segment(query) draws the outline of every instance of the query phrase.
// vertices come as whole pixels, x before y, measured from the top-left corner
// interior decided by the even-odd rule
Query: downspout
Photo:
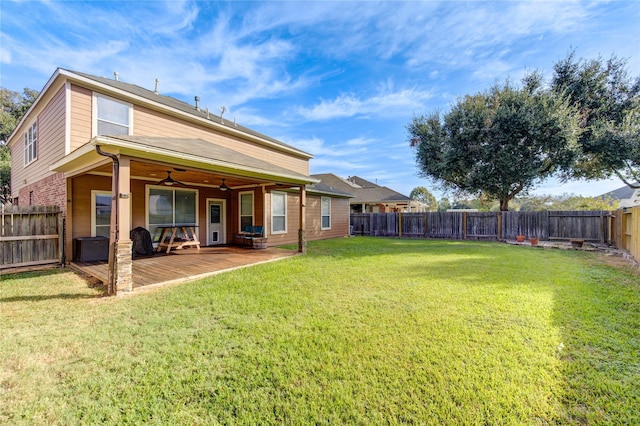
[[[110,240],[109,253],[109,273],[107,287],[107,291],[109,295],[114,295],[117,291],[115,284],[115,252],[119,238],[118,211],[119,213],[119,199],[118,195],[119,185],[119,160],[117,155],[102,151],[100,145],[96,145],[96,151],[99,155],[107,157],[111,159],[113,163],[112,182],[112,207],[111,214],[113,218],[114,228],[112,231],[113,235]]]

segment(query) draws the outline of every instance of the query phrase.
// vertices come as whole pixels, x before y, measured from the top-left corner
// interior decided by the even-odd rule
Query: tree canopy
[[[436,198],[426,187],[422,186],[418,186],[413,189],[410,194],[410,198],[416,200],[425,204],[427,211],[436,211],[438,208],[438,203]]]
[[[459,99],[449,112],[442,116],[438,110],[427,116],[415,117],[407,127],[411,145],[415,148],[416,161],[421,174],[440,182],[445,189],[452,189],[461,194],[475,195],[500,201],[500,210],[508,210],[509,201],[519,194],[525,194],[539,182],[561,170],[569,169],[575,159],[579,131],[578,115],[565,99],[542,86],[542,77],[538,72],[525,76],[519,89],[508,82],[501,85],[496,84],[487,91]]]
[[[0,100],[2,108],[0,110],[0,203],[8,203],[10,200],[10,189],[11,159],[9,150],[5,143],[21,119],[38,96],[38,92],[27,88],[21,93],[9,90],[4,88],[0,88]]]
[[[21,93],[9,90],[5,88],[0,88],[0,100],[2,107],[0,111],[0,143],[5,144],[7,140],[21,119],[33,103],[39,94],[37,91],[27,88]]]
[[[581,118],[580,125],[583,130],[579,138],[580,153],[573,168],[566,174],[566,178],[607,178],[615,175],[630,187],[636,188],[640,187],[640,75],[632,79],[628,74],[626,61],[613,56],[606,61],[601,58],[589,60],[576,59],[574,51],[565,58],[554,65],[554,72],[551,85],[556,93],[566,96],[579,110]]]

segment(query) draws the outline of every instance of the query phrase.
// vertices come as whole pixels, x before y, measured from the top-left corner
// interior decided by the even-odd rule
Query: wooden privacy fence
[[[635,259],[640,261],[640,207],[635,207],[618,210],[613,213],[612,236],[613,244],[618,248],[629,251]]]
[[[63,220],[59,207],[27,206],[8,206],[0,205],[0,269],[59,263],[63,263]]]
[[[488,239],[492,240],[515,239],[516,235],[523,235],[529,237],[536,237],[542,240],[564,240],[579,239],[595,242],[610,242],[612,213],[608,211],[553,211],[531,212],[465,212],[392,213],[351,213],[351,232],[356,235],[459,239]]]

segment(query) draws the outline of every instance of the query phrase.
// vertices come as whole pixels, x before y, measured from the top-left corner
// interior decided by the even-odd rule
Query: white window
[[[91,192],[91,236],[98,236],[109,237],[110,229],[110,222],[112,202],[112,193],[104,191],[94,191]]]
[[[127,135],[131,134],[132,108],[130,104],[100,95],[96,95],[94,103],[96,113],[95,118],[95,135]]]
[[[37,159],[37,135],[38,131],[37,126],[37,121],[32,124],[24,134],[24,164],[25,166],[31,163]]]
[[[331,197],[321,197],[321,229],[326,230],[331,229]]]
[[[240,230],[241,231],[245,230],[247,226],[253,226],[254,222],[254,211],[253,192],[243,192],[239,194],[239,208],[240,216],[239,220]]]
[[[171,226],[186,225],[197,226],[197,204],[198,194],[197,190],[183,189],[170,189],[163,187],[148,186],[147,194],[148,218],[148,229],[155,242],[160,238],[160,232],[157,232],[159,226]]]
[[[287,210],[286,206],[287,204],[287,200],[286,193],[280,192],[271,192],[271,234],[283,233],[287,233]]]

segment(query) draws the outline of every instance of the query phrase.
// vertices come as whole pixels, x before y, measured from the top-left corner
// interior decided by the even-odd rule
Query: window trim
[[[28,166],[37,160],[38,154],[38,133],[39,131],[37,118],[26,130],[23,137],[24,146],[23,144],[24,167]]]
[[[91,190],[91,236],[94,237],[96,236],[96,211],[95,198],[97,194],[104,195],[108,196],[111,200],[112,196],[112,192],[107,190]],[[132,207],[133,203],[131,202],[129,212],[129,222],[132,223]],[[109,226],[110,229],[110,223]]]
[[[146,229],[150,230],[149,205],[149,200],[150,192],[153,188],[173,191],[173,214],[171,227],[176,225],[175,218],[175,193],[177,190],[184,191],[190,191],[195,193],[195,228],[199,227],[199,221],[200,217],[199,210],[199,190],[190,188],[180,188],[158,185],[147,184],[145,190],[145,225]],[[151,233],[152,240],[159,236]],[[152,241],[155,247],[158,242],[156,241]],[[169,226],[166,224],[159,224],[162,226]],[[158,224],[154,224],[153,226],[158,226]]]
[[[133,135],[133,104],[122,100],[105,95],[100,93],[94,92],[93,94],[92,107],[92,137],[98,136],[98,99],[100,98],[126,106],[128,109],[128,131],[127,135]],[[106,122],[115,124],[120,126],[124,126],[120,123],[112,122],[105,120],[100,120]]]
[[[320,224],[321,226],[321,230],[330,230],[331,228],[331,221],[332,223],[331,216],[331,197],[322,196],[321,198],[320,207],[320,212],[321,220]],[[324,215],[323,208],[323,202],[324,200],[328,200],[328,213]],[[329,221],[329,223],[328,227],[324,227],[323,224],[323,219],[324,217],[328,217]]]
[[[252,226],[255,225],[255,195],[253,191],[243,191],[238,193],[238,231],[242,232],[245,229],[242,229],[242,216],[246,217],[249,215],[242,215],[242,195],[251,195],[251,220]]]
[[[286,234],[288,231],[288,227],[287,200],[287,192],[273,191],[271,193],[271,234],[275,235],[280,234]],[[284,230],[274,230],[274,217],[279,217],[282,215],[274,215],[274,202],[275,196],[284,196]]]
[[[97,226],[96,221],[96,195],[103,195],[112,198],[112,191],[95,190],[91,190],[91,237],[97,237],[96,226]],[[110,229],[110,223],[109,226]]]

